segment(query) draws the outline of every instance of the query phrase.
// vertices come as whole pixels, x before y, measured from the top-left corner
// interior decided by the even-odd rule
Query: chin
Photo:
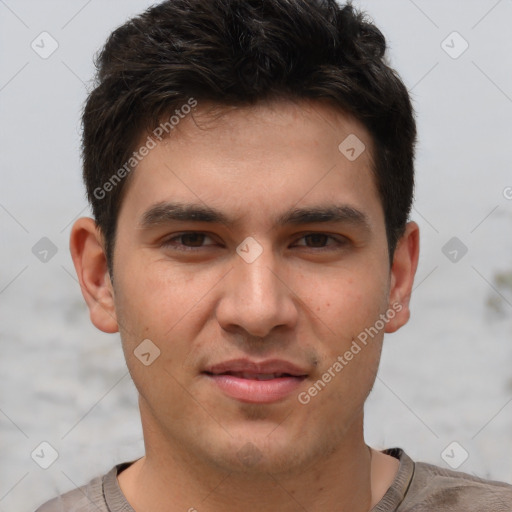
[[[308,464],[312,462],[314,457],[307,457],[303,448],[298,450],[298,441],[291,436],[289,432],[282,432],[280,436],[271,434],[266,430],[256,432],[246,428],[244,434],[237,434],[224,443],[215,442],[209,443],[204,447],[200,455],[202,460],[208,459],[216,468],[232,473],[249,474],[256,478],[261,477],[268,478],[269,474],[292,474],[299,471],[303,471]]]

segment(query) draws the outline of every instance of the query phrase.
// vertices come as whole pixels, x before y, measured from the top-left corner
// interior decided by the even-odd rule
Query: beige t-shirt
[[[423,462],[415,462],[400,448],[390,448],[382,451],[400,460],[399,468],[394,481],[380,501],[370,512],[512,512],[512,485],[502,482],[482,479],[468,474],[447,469]],[[121,491],[116,475],[132,463],[124,463],[113,467],[106,475],[94,479],[86,485],[58,497],[39,507],[35,512],[135,512]]]

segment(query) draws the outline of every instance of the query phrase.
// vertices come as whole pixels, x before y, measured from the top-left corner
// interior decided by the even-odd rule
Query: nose
[[[279,262],[271,249],[265,247],[262,252],[254,261],[246,260],[235,253],[233,259],[233,267],[224,280],[222,295],[216,310],[217,319],[221,327],[228,331],[245,331],[248,335],[256,337],[265,337],[276,327],[293,328],[296,324],[298,316],[298,299],[293,291],[293,277],[290,268],[285,268],[284,263]]]

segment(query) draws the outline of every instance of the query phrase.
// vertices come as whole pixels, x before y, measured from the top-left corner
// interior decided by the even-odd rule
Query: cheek
[[[191,353],[196,349],[194,341],[204,325],[207,312],[211,309],[206,293],[219,279],[206,280],[191,272],[177,269],[170,271],[169,265],[164,262],[157,262],[152,264],[125,266],[116,291],[116,311],[119,323],[124,354],[131,373],[136,375],[134,380],[143,386],[148,374],[154,375],[157,370],[169,386],[169,374],[180,378],[186,371],[185,364],[190,358]],[[159,356],[149,370],[135,356],[143,342],[149,345],[153,344],[157,347],[152,349]],[[164,376],[167,369],[168,375]]]
[[[386,280],[372,274],[367,276],[362,274],[357,277],[353,275],[317,282],[315,294],[308,297],[319,305],[313,309],[317,318],[311,320],[318,331],[314,334],[322,343],[318,346],[320,361],[318,378],[322,378],[323,373],[331,371],[334,376],[330,385],[331,392],[325,394],[325,400],[338,404],[349,400],[355,404],[359,403],[369,392],[374,382],[379,363],[383,336],[382,321],[379,316],[387,311],[387,292]]]
[[[197,304],[202,294],[201,284],[196,281],[190,273],[177,270],[171,272],[168,266],[163,264],[145,263],[137,264],[131,261],[123,267],[123,274],[119,280],[122,284],[119,289],[118,300],[116,300],[116,311],[132,332],[139,334],[148,334],[161,335],[171,329],[174,324]]]
[[[303,286],[303,292],[308,298],[311,310],[335,332],[344,335],[356,336],[360,330],[373,325],[387,306],[387,282],[385,278],[369,273],[356,276],[352,275],[327,276],[323,279],[315,278],[315,286]]]

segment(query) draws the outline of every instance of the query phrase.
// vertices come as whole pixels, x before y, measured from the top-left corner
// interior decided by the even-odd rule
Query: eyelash
[[[191,232],[183,232],[165,240],[161,243],[162,247],[184,252],[195,252],[200,249],[204,249],[206,246],[194,247],[189,247],[183,244],[177,246],[171,242],[187,235],[204,235],[210,238],[208,234],[203,232],[189,231]],[[318,232],[310,232],[302,235],[298,240],[314,235],[321,235],[335,241],[338,247],[341,248],[349,242],[343,237],[335,237],[326,233]],[[336,249],[337,248],[321,247],[308,247],[313,250],[323,252]],[[300,246],[302,247],[309,248],[306,246]]]

